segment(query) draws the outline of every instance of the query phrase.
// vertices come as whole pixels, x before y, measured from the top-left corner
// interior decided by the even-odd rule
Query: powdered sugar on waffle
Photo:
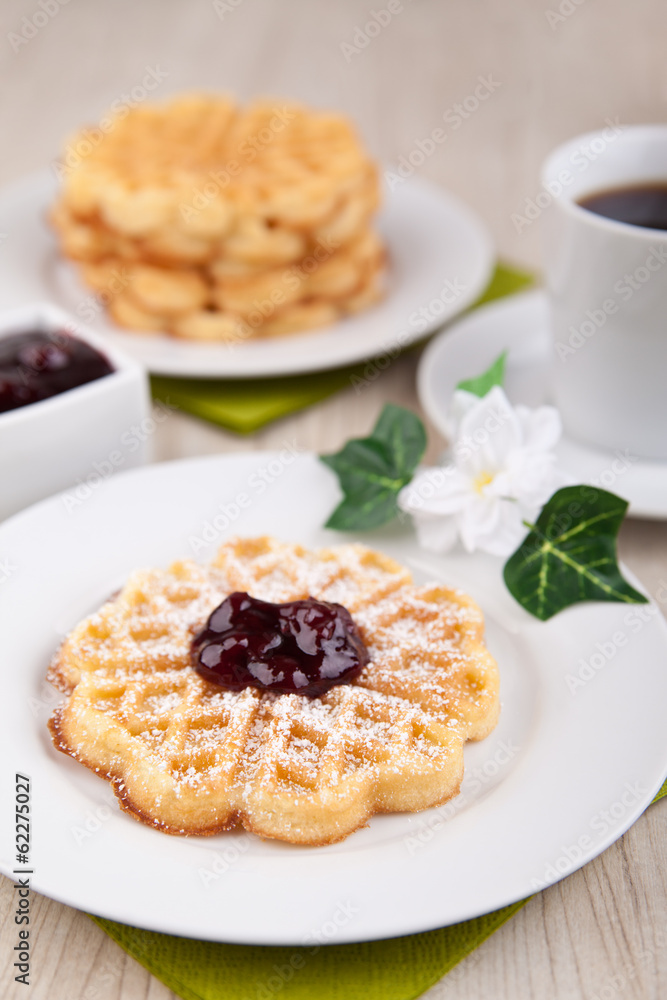
[[[119,595],[79,625],[65,641],[52,670],[57,683],[74,691],[51,725],[58,747],[100,771],[123,776],[123,793],[116,779],[116,792],[136,815],[172,832],[213,832],[239,816],[245,825],[265,835],[306,843],[328,842],[344,835],[340,799],[369,800],[365,815],[379,809],[423,808],[435,802],[429,781],[442,790],[459,783],[464,739],[487,735],[497,716],[497,671],[481,642],[483,623],[480,611],[466,595],[434,585],[415,587],[407,570],[363,546],[351,545],[315,553],[263,538],[226,542],[211,567],[176,562],[168,571],[135,572]],[[309,597],[340,603],[353,613],[372,659],[355,683],[336,686],[319,698],[246,689],[240,693],[223,690],[205,680],[190,666],[190,642],[214,608],[234,589],[274,603]],[[274,812],[282,800],[288,812],[299,802],[338,816],[328,833],[312,834],[313,818],[276,833],[266,817],[266,794]],[[161,812],[167,800],[188,803],[193,795],[223,802],[213,808],[211,826],[196,826]],[[92,757],[96,739],[105,745],[104,724],[110,732],[105,766]],[[408,786],[425,787],[423,800]]]

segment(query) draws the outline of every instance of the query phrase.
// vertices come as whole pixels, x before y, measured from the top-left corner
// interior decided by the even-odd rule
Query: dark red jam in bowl
[[[51,333],[35,331],[13,334],[7,337],[0,337],[0,412],[4,412],[43,400],[107,375],[114,371],[108,360],[95,348],[63,331]]]
[[[310,697],[318,697],[332,687],[355,680],[370,658],[356,625],[348,611],[341,605],[318,601],[312,598],[281,604],[274,604],[256,599],[243,592],[234,592],[212,612],[204,629],[194,637],[191,648],[192,665],[206,679],[233,691],[238,691],[250,686],[279,693],[296,693]]]

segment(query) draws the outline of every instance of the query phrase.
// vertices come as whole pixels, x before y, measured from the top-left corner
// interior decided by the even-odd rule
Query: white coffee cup
[[[545,217],[546,269],[553,341],[553,393],[569,437],[609,450],[624,449],[642,458],[667,460],[667,231],[636,226],[606,218],[578,204],[581,199],[604,191],[656,182],[667,185],[667,125],[618,126],[610,122],[607,128],[572,139],[555,150],[543,164],[542,185],[550,197]]]

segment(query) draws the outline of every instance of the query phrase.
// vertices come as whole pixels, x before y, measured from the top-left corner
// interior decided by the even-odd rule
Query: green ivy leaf
[[[482,398],[495,386],[502,386],[504,382],[505,368],[507,356],[507,351],[504,351],[483,374],[477,377],[462,381],[457,384],[456,388],[464,390]]]
[[[541,620],[547,620],[567,606],[586,600],[638,603],[646,603],[647,599],[630,585],[622,576],[617,561],[616,538],[628,506],[625,500],[604,490],[581,485],[562,488],[553,495],[542,510],[535,525],[526,525],[532,529],[504,567],[504,577],[507,587],[518,602],[530,613]]]
[[[425,452],[426,434],[422,421],[412,412],[392,404],[386,404],[370,436],[348,441],[338,453],[321,456],[321,460],[337,474],[344,497],[325,525],[338,530],[365,530],[378,527],[390,521],[398,512],[396,500],[399,491],[411,481],[416,467]]]

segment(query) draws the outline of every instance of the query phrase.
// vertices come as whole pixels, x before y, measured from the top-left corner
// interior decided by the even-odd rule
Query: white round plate
[[[392,191],[386,191],[384,206],[378,217],[378,229],[388,248],[389,259],[386,294],[379,304],[322,330],[296,336],[248,342],[231,346],[187,342],[165,335],[132,333],[115,326],[100,308],[88,324],[107,337],[112,345],[140,362],[154,374],[200,377],[247,378],[303,373],[346,365],[404,347],[434,330],[470,305],[484,289],[491,275],[494,256],[491,239],[474,213],[454,196],[422,179],[411,179]],[[6,234],[0,278],[0,307],[47,299],[79,316],[90,320],[92,293],[82,285],[72,265],[58,254],[55,237],[46,223],[46,213],[56,197],[57,183],[47,171],[5,188],[0,195],[0,232]],[[427,315],[417,314],[424,307]]]
[[[433,424],[446,436],[447,412],[453,391],[460,381],[481,374],[503,351],[508,350],[505,380],[505,388],[510,402],[534,407],[551,401],[550,367],[551,359],[547,300],[544,291],[530,291],[493,302],[475,311],[451,326],[428,345],[420,360],[417,383],[420,402]],[[645,460],[625,451],[610,452],[599,450],[564,435],[556,449],[560,465],[578,482],[595,485],[611,491],[630,502],[629,515],[637,518],[667,519],[667,462]]]
[[[7,521],[0,529],[0,553],[3,569],[0,636],[0,661],[3,665],[1,712],[5,749],[0,760],[1,781],[8,797],[17,772],[31,777],[31,885],[38,891],[78,908],[143,928],[196,938],[265,945],[361,941],[427,930],[482,914],[524,897],[587,862],[620,836],[647,806],[667,771],[667,731],[665,727],[667,627],[655,605],[582,604],[543,624],[530,617],[513,600],[501,582],[501,562],[485,556],[436,557],[418,550],[412,531],[399,525],[362,539],[411,567],[417,580],[437,579],[464,588],[476,598],[487,615],[487,643],[499,663],[503,707],[497,728],[486,740],[466,746],[466,773],[461,794],[443,807],[421,813],[377,816],[342,843],[324,848],[300,848],[233,832],[208,838],[167,836],[121,813],[106,782],[53,748],[45,723],[59,697],[43,682],[48,663],[63,634],[116,590],[134,567],[166,566],[173,559],[192,556],[193,540],[206,535],[211,545],[198,556],[208,560],[224,536],[212,524],[232,520],[226,533],[248,536],[264,533],[314,546],[350,540],[320,527],[340,496],[333,474],[314,457],[286,452],[226,456],[162,464],[113,476],[77,507],[56,496]],[[1,870],[13,873],[14,815],[5,807],[0,818]],[[252,501],[241,510],[238,493],[246,493]]]

